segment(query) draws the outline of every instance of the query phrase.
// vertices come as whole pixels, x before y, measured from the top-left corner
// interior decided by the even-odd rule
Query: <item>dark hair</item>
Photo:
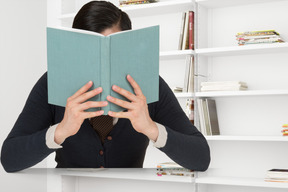
[[[122,31],[124,30],[128,30],[132,28],[130,19],[128,15],[120,9],[111,3],[106,1],[91,1],[83,6],[79,11],[75,17],[73,23],[72,27],[77,29],[81,29],[100,33],[104,31],[105,29],[110,28],[116,26]]]

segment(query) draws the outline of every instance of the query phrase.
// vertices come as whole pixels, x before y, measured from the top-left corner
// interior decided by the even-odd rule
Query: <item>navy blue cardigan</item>
[[[4,142],[2,147],[1,156],[1,162],[4,168],[8,172],[15,172],[32,166],[38,163],[54,151],[56,151],[56,160],[58,168],[97,168],[101,166],[109,168],[138,168],[142,167],[145,154],[149,139],[144,135],[135,131],[128,119],[119,119],[110,134],[113,139],[105,140],[103,146],[98,136],[87,120],[85,120],[77,134],[66,139],[64,143],[62,144],[63,148],[57,149],[50,149],[46,146],[45,137],[48,128],[52,125],[59,123],[63,118],[65,108],[48,104],[47,87],[47,73],[45,73],[36,84],[32,90],[27,100],[23,110],[19,116],[13,128]],[[159,81],[159,101],[148,105],[150,117],[155,121],[165,126],[168,136],[166,145],[159,149],[176,162],[184,167],[194,170],[204,171],[208,168],[210,161],[210,151],[207,142],[201,133],[192,125],[183,111],[173,93],[164,80],[160,76]]]

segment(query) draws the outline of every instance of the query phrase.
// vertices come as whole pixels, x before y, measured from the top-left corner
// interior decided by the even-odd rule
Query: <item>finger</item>
[[[130,83],[133,88],[136,95],[138,96],[142,95],[141,96],[143,95],[142,91],[140,87],[134,79],[129,75],[127,75],[127,79],[129,83]]]
[[[113,97],[109,95],[107,96],[107,100],[117,105],[126,109],[132,109],[134,108],[132,103],[116,98]]]
[[[124,111],[118,112],[109,111],[108,114],[109,116],[117,118],[124,118],[129,119],[129,117],[128,112],[122,112]]]
[[[79,111],[83,111],[88,109],[91,108],[104,107],[108,105],[108,102],[106,101],[98,101],[100,102],[94,101],[89,101],[85,102],[79,105]]]
[[[118,86],[114,85],[112,86],[112,90],[118,93],[126,98],[131,101],[135,101],[133,102],[137,101],[137,97],[132,93]]]
[[[101,116],[104,112],[104,110],[99,110],[101,111],[89,112],[85,112],[81,113],[83,114],[83,117],[84,119],[91,118],[98,116]]]
[[[80,95],[81,95],[90,89],[93,84],[93,83],[94,82],[90,81],[87,83],[76,92],[69,98],[72,99],[73,99],[79,96]]]
[[[75,97],[75,102],[78,103],[82,103],[95,96],[99,94],[103,91],[101,87],[99,87],[95,89],[82,94],[83,95],[81,95],[76,98]]]

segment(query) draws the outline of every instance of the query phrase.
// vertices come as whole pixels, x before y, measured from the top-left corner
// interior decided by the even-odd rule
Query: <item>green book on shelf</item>
[[[100,86],[104,89],[102,93],[90,99],[94,101],[104,101],[108,95],[125,100],[128,100],[111,89],[112,85],[117,85],[133,93],[133,89],[126,78],[128,74],[132,76],[139,85],[143,93],[146,97],[147,103],[158,102],[159,86],[159,26],[154,26],[140,29],[123,31],[106,36],[98,33],[82,30],[66,28],[47,28],[47,49],[48,71],[48,103],[65,107],[67,98],[71,96],[90,80],[94,83],[92,89]],[[109,102],[108,106],[102,108],[105,115],[110,110],[118,112],[125,109]],[[100,110],[95,108],[88,111]]]

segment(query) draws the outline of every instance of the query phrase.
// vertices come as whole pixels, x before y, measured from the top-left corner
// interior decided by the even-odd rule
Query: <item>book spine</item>
[[[111,72],[110,67],[111,69],[110,58],[110,38],[109,36],[107,37],[103,37],[101,40],[101,81],[101,85],[103,90],[100,96],[100,100],[102,101],[106,101],[108,99],[106,99],[108,95],[111,95]],[[106,107],[102,107],[102,110],[104,110],[104,114],[102,115],[107,115],[109,110],[110,110],[110,102]]]
[[[194,13],[193,11],[189,11],[189,49],[193,49],[194,51]]]

